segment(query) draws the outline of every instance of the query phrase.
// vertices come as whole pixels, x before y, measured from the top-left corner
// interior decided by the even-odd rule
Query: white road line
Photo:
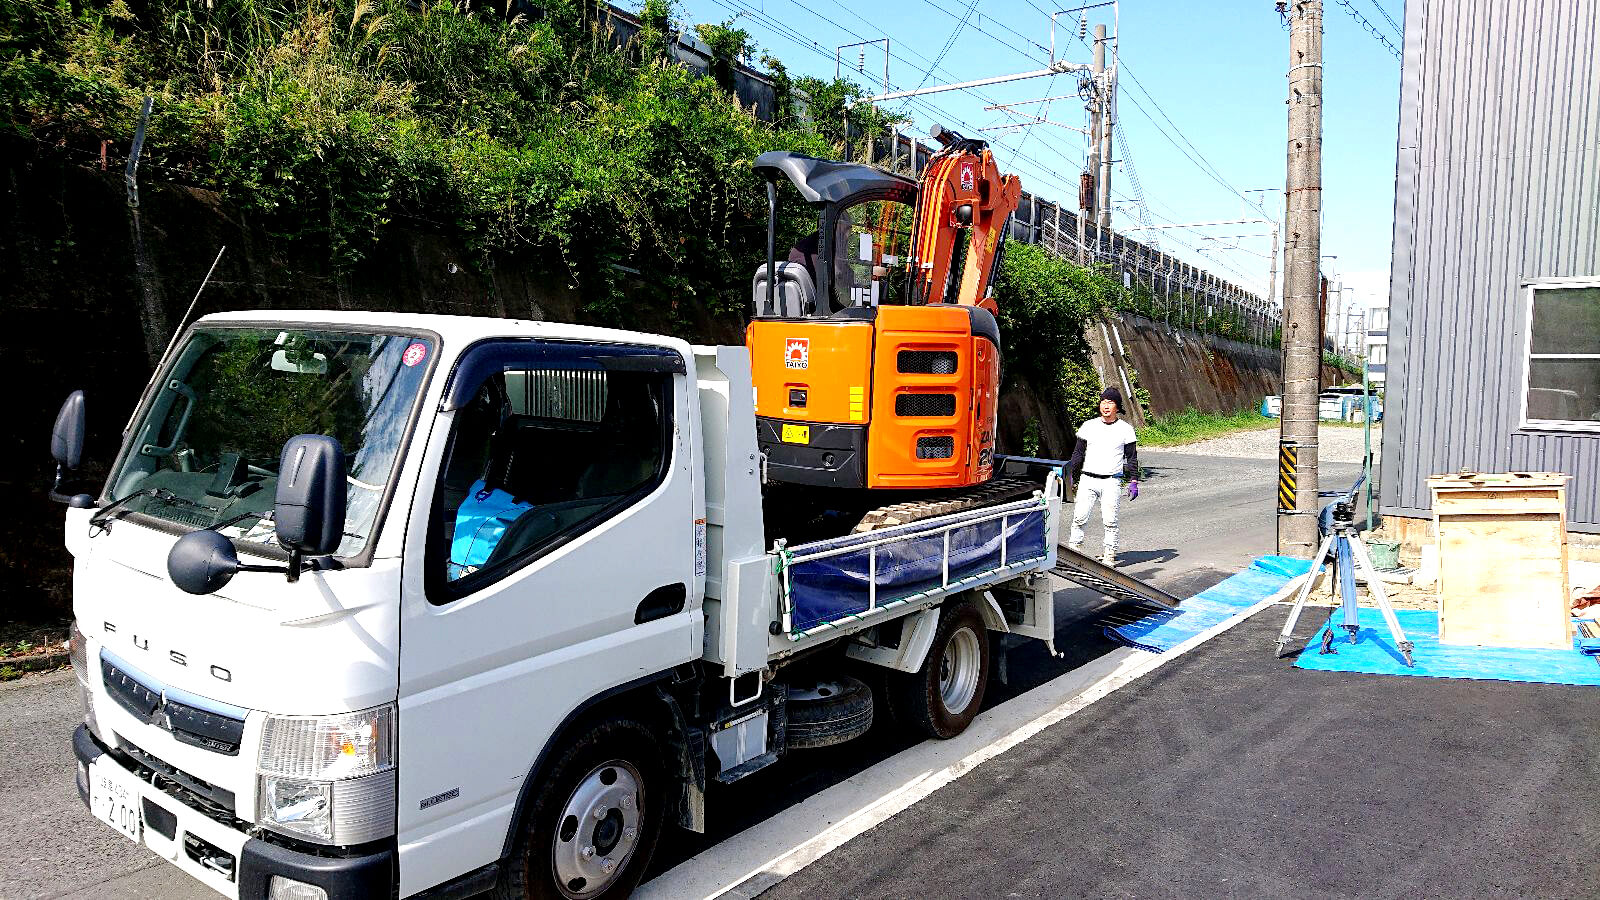
[[[1122,647],[981,714],[963,735],[948,741],[927,741],[883,761],[714,846],[641,886],[634,896],[648,900],[691,898],[751,898],[981,765],[1120,688],[1228,630],[1262,610],[1291,596],[1303,579],[1301,575],[1272,596],[1159,655]]]

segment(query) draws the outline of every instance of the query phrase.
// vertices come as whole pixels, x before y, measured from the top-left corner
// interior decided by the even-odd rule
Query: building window
[[[1370,365],[1378,366],[1385,365],[1387,361],[1387,346],[1384,344],[1374,344],[1368,346],[1368,351],[1367,360]]]
[[[1529,285],[1528,292],[1529,323],[1526,359],[1523,427],[1531,428],[1600,430],[1600,281],[1557,280]]]

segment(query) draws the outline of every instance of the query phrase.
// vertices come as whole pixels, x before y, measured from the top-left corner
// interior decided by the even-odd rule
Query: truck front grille
[[[244,719],[229,716],[168,696],[168,689],[146,676],[137,676],[107,653],[103,653],[101,659],[102,679],[109,696],[139,719],[169,730],[178,741],[232,757],[238,753],[243,733]]]

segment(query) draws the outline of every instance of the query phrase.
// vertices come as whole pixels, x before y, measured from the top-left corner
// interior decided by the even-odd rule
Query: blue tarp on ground
[[[1130,624],[1108,627],[1104,631],[1108,638],[1134,648],[1156,653],[1170,649],[1280,591],[1290,581],[1309,570],[1310,561],[1278,556],[1265,556],[1254,561],[1249,569],[1231,576],[1220,583],[1184,601],[1176,612],[1158,612]]]
[[[1600,667],[1593,658],[1573,649],[1497,648],[1439,644],[1437,612],[1426,610],[1396,610],[1397,619],[1407,638],[1413,643],[1415,667],[1409,669],[1394,644],[1378,608],[1359,609],[1357,643],[1351,644],[1341,628],[1335,633],[1334,654],[1324,655],[1319,652],[1325,625],[1312,637],[1296,661],[1297,667],[1311,670],[1578,685],[1600,685]]]
[[[882,533],[868,533],[792,548],[795,556],[836,549],[851,548],[838,555],[790,564],[788,590],[792,609],[791,630],[798,632],[868,610],[870,551],[864,545],[883,539]],[[943,579],[944,532],[933,531],[921,536],[879,545],[876,558],[877,606],[942,586]],[[949,582],[997,569],[1001,566],[1001,520],[997,518],[954,529],[950,533]],[[1045,556],[1045,510],[1041,507],[1009,516],[1005,521],[1005,556],[1007,565]]]

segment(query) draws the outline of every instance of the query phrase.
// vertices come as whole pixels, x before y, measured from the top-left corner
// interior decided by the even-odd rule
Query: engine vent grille
[[[953,437],[948,435],[918,438],[916,446],[916,455],[918,459],[948,459],[954,457],[955,442]]]
[[[895,396],[895,415],[903,417],[945,417],[954,416],[956,411],[956,398],[954,394],[905,393]]]
[[[951,351],[902,350],[897,353],[897,372],[904,374],[926,374],[949,375],[956,374],[958,367],[958,358],[956,353]]]

